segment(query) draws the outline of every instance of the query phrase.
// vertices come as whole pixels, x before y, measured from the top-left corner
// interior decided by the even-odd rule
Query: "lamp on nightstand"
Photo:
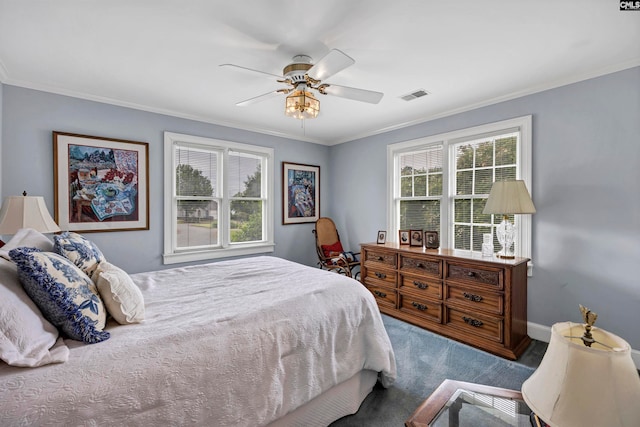
[[[496,254],[501,258],[512,259],[514,258],[513,244],[515,239],[516,229],[513,223],[509,222],[508,215],[515,214],[534,214],[536,210],[523,180],[515,180],[513,181],[498,181],[494,182],[483,211],[484,214],[499,214],[503,215],[503,219],[496,229],[496,235],[503,249]]]
[[[640,422],[640,378],[631,356],[629,344],[621,338],[611,333],[592,326],[597,315],[581,306],[586,325],[569,322],[557,323],[553,325],[550,343],[538,369],[522,384],[522,393],[524,400],[537,417],[550,426],[571,427],[598,426],[617,427],[637,427]]]
[[[59,227],[53,219],[48,211],[42,196],[27,196],[27,192],[23,192],[23,196],[12,196],[6,197],[0,210],[0,235],[14,234],[19,230],[23,228],[30,228],[43,233],[52,233],[61,231]]]

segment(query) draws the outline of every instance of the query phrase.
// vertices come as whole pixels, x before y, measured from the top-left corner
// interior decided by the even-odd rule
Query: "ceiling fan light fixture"
[[[320,102],[315,98],[311,92],[304,90],[300,90],[298,89],[286,97],[285,112],[286,116],[298,119],[309,119],[316,118],[320,110]]]

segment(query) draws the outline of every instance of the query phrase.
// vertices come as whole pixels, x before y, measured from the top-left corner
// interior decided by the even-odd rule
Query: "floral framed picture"
[[[430,249],[438,249],[440,244],[439,243],[439,239],[438,232],[436,231],[425,231],[424,234],[424,240],[425,248]]]
[[[377,244],[385,244],[386,240],[386,231],[378,231],[377,238]]]
[[[423,246],[423,234],[422,230],[410,230],[410,246]]]
[[[316,222],[319,218],[320,202],[319,198],[320,190],[320,166],[282,162],[283,198],[283,225]]]
[[[402,245],[410,245],[410,230],[399,230],[399,244]]]
[[[62,230],[89,232],[149,230],[149,186],[148,143],[67,133],[53,131],[54,161],[54,199],[55,219]]]

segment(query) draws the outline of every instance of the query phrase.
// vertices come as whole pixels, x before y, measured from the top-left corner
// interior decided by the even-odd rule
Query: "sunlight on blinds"
[[[458,143],[454,145],[455,157],[454,238],[454,249],[481,251],[482,245],[482,235],[486,233],[494,234],[494,247],[500,246],[491,225],[500,223],[501,217],[482,213],[494,181],[517,179],[517,152],[519,132],[511,132],[505,134],[495,135]]]
[[[236,152],[229,152],[229,163],[227,173],[229,197],[261,197],[262,193],[261,176],[261,158],[248,154]]]
[[[440,207],[442,194],[443,146],[436,146],[430,148],[408,153],[404,153],[399,156],[400,180],[399,194],[400,198],[400,228],[439,231],[440,227]]]
[[[218,244],[218,210],[219,202],[215,198],[217,190],[217,179],[219,156],[218,152],[176,145],[175,152],[177,211],[177,248],[196,247],[210,247]]]

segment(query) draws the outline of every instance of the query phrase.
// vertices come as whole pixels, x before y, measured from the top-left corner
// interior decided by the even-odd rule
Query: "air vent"
[[[406,101],[410,101],[427,95],[430,93],[423,89],[419,89],[417,90],[412,92],[408,94],[401,96],[400,98]]]

